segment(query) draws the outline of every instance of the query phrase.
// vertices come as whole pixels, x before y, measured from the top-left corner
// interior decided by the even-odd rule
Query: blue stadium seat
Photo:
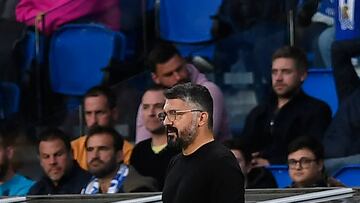
[[[291,180],[288,171],[288,166],[286,165],[272,165],[267,167],[267,169],[271,171],[277,182],[279,188],[284,188],[290,185],[291,184]]]
[[[4,119],[9,117],[18,112],[19,111],[20,95],[20,91],[19,87],[15,83],[7,82],[0,82],[0,119]]]
[[[342,168],[337,171],[334,176],[337,179],[347,186],[350,187],[360,187],[360,164],[356,164],[358,165],[349,165]]]
[[[338,101],[333,74],[331,69],[311,69],[308,71],[308,75],[302,86],[304,91],[308,94],[314,97],[324,101],[331,107],[332,112],[333,116],[336,112],[338,107]]]
[[[50,76],[51,85],[54,92],[67,95],[80,96],[84,94],[91,86],[100,85],[105,75],[104,70],[109,64],[112,58],[113,59],[120,61],[124,59],[125,49],[125,38],[123,34],[119,32],[115,32],[99,24],[70,24],[62,27],[53,34],[51,41],[49,54]]]
[[[213,39],[211,32],[212,23],[211,16],[215,15],[222,1],[223,0],[183,0],[180,2],[177,0],[162,0],[157,10],[159,23],[159,34],[161,39],[164,40],[174,42],[179,49],[183,56],[193,56],[198,55],[212,58],[214,49],[214,44],[210,43],[205,44]]]

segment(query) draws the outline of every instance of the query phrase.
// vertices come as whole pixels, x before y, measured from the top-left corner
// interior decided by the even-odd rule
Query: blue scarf
[[[112,180],[107,192],[106,193],[110,194],[122,192],[122,187],[123,183],[129,172],[129,169],[127,165],[123,164],[121,164],[120,167],[115,176]],[[98,179],[94,176],[93,176],[87,186],[81,190],[81,194],[96,194],[100,193],[100,187]]]

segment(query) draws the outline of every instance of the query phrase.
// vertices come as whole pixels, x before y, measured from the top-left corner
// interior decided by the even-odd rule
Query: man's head
[[[85,144],[87,156],[87,162],[90,173],[99,178],[104,178],[114,174],[119,166],[123,159],[122,154],[123,141],[122,137],[115,129],[108,127],[99,126],[95,126],[89,130],[88,135],[86,139]]]
[[[109,88],[102,86],[95,86],[87,91],[87,93],[85,94],[83,102],[86,126],[90,128],[94,126],[112,126],[116,120],[118,115],[116,104],[116,95]]]
[[[38,140],[39,138],[38,151],[39,155],[40,163],[45,173],[52,182],[57,185],[64,175],[66,175],[71,169],[73,162],[73,158],[71,148],[70,139],[65,133],[58,129],[51,128],[44,131],[39,135]]]
[[[167,125],[167,133],[170,141],[178,141],[184,150],[194,141],[198,134],[200,129],[206,129],[212,131],[213,121],[213,100],[208,90],[204,86],[188,83],[176,85],[172,88],[165,91],[165,96],[166,100],[164,108],[164,112],[159,117],[163,120],[165,125]]]
[[[291,143],[288,148],[288,156],[289,174],[292,180],[297,187],[303,187],[310,186],[316,182],[322,174],[324,166],[323,164],[324,154],[324,149],[322,145],[319,141],[312,137],[307,136],[303,136],[298,138]]]
[[[146,129],[152,133],[154,135],[163,135],[165,132],[165,128],[163,124],[158,118],[158,113],[163,112],[163,108],[165,103],[164,89],[162,87],[158,86],[154,86],[154,87],[149,88],[144,94],[142,98],[142,103],[141,107],[143,111],[143,118],[145,125]]]
[[[180,55],[176,47],[169,43],[158,43],[155,47],[149,54],[148,58],[147,63],[152,73],[152,78],[155,83],[164,87],[169,88],[177,84],[182,83],[189,82],[189,74],[186,68],[186,62]]]
[[[6,175],[10,172],[8,171],[13,170],[12,165],[12,161],[14,157],[14,150],[16,129],[13,128],[15,127],[4,123],[1,123],[0,128],[0,182],[5,181],[6,181]]]
[[[251,168],[251,161],[252,157],[250,152],[246,146],[243,139],[231,139],[233,140],[228,140],[223,143],[226,147],[230,149],[230,150],[234,155],[237,160],[240,167],[242,171],[245,176],[250,172]]]
[[[305,79],[307,75],[307,68],[308,64],[306,56],[304,52],[298,48],[288,46],[284,46],[275,52],[272,57],[272,86],[274,91],[278,97],[283,98],[290,98],[300,87],[302,83]]]

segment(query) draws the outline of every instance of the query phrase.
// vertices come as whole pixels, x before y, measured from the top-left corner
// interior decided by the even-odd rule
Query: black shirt
[[[134,148],[130,159],[130,163],[141,175],[145,176],[149,176],[154,178],[157,180],[160,190],[162,190],[164,183],[165,176],[167,167],[170,161],[174,156],[180,152],[180,150],[173,147],[166,147],[157,154],[153,152],[151,143],[152,139],[151,138],[138,143]]]
[[[244,202],[244,179],[239,166],[233,154],[226,148],[222,145],[214,141],[213,141],[204,145],[190,155],[179,154],[171,160],[166,178],[162,196],[164,203],[190,203],[194,202],[199,203],[214,203],[216,202],[221,203]]]
[[[323,138],[323,135],[331,120],[331,109],[326,103],[315,98],[308,96],[301,89],[289,102],[284,105],[281,109],[277,110],[277,100],[275,96],[265,103],[258,105],[251,111],[247,117],[242,135],[249,141],[251,152],[260,152],[262,157],[269,160],[271,164],[286,164],[287,158],[287,147],[293,140],[300,136],[315,136],[320,142]]]
[[[77,161],[73,161],[73,166],[71,170],[61,178],[58,185],[56,187],[53,183],[46,175],[44,176],[30,188],[29,193],[29,195],[37,195],[60,194],[80,194],[81,190],[87,183],[90,180],[91,176],[88,172],[84,170],[78,165]]]

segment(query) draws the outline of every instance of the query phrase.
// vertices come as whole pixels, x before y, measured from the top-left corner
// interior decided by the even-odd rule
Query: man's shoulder
[[[145,151],[149,151],[147,150],[151,149],[151,138],[141,141],[135,145],[133,150],[133,154],[137,152],[141,153],[143,155],[142,153]]]
[[[309,95],[305,94],[302,100],[299,100],[299,102],[300,104],[305,106],[307,108],[304,110],[310,110],[308,111],[317,110],[327,110],[331,111],[329,105],[325,102],[319,99]]]

